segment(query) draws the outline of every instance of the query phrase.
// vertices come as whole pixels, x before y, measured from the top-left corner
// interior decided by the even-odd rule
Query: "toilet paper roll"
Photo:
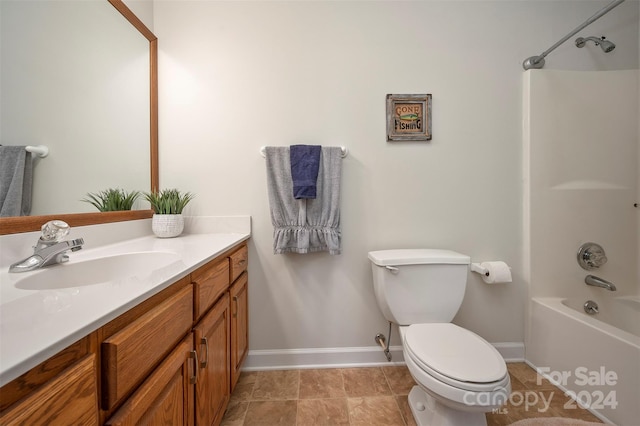
[[[482,262],[480,266],[488,271],[490,275],[482,277],[485,283],[493,284],[496,283],[503,283],[512,282],[512,279],[510,267],[504,262],[500,261],[490,261],[488,262]]]

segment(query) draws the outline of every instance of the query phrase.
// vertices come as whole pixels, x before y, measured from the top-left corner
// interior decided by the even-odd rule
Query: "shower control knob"
[[[586,270],[591,270],[596,269],[603,265],[607,262],[607,258],[604,250],[601,246],[595,243],[589,242],[580,246],[577,257],[578,262],[581,267]]]

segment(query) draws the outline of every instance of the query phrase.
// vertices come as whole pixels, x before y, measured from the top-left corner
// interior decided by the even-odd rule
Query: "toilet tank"
[[[402,249],[400,250],[386,250],[369,252],[368,256],[372,264],[374,290],[378,305],[387,320],[399,325],[436,322],[450,322],[456,314],[463,300],[470,260],[468,256],[449,250],[427,249]]]

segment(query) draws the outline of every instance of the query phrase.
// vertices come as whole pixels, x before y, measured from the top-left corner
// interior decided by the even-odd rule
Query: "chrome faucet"
[[[604,288],[610,291],[616,291],[616,288],[614,284],[610,282],[596,276],[592,275],[587,275],[585,279],[585,283],[588,285],[593,286]]]
[[[68,224],[59,220],[55,220],[45,223],[42,227],[42,234],[37,242],[32,255],[22,260],[11,265],[9,269],[9,273],[25,272],[51,265],[65,262],[69,260],[67,252],[80,250],[85,241],[81,238],[61,241],[69,232],[70,228]]]

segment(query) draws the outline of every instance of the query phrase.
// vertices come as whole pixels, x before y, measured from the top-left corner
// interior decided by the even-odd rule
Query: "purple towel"
[[[318,175],[321,151],[321,146],[317,145],[290,145],[290,159],[291,173],[293,184],[293,195],[295,199],[316,199],[316,187]]]

